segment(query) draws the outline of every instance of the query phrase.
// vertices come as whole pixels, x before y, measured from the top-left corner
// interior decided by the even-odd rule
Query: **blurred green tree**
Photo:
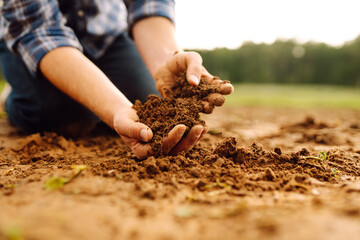
[[[271,44],[256,44],[252,42],[245,42],[241,47],[232,50],[224,48],[220,48],[212,50],[197,50],[203,57],[205,66],[212,74],[220,76],[223,79],[228,79],[235,83],[239,82],[258,83],[286,83],[309,84],[330,84],[354,86],[360,86],[360,36],[352,41],[346,43],[340,47],[330,46],[324,43],[308,42],[304,44],[300,44],[293,40],[278,40]]]

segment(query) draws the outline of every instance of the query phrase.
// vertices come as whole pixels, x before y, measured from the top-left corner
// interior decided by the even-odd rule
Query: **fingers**
[[[170,151],[170,154],[176,154],[180,152],[186,152],[190,150],[196,143],[200,138],[202,134],[205,129],[202,125],[194,125],[196,126],[192,127],[188,134]]]
[[[121,137],[126,145],[130,147],[132,151],[136,156],[136,157],[140,159],[144,159],[154,154],[149,143],[145,144],[142,143],[135,139],[124,136],[121,136]]]
[[[199,84],[201,76],[203,72],[202,60],[201,55],[195,52],[182,52],[175,55],[173,56],[176,56],[169,61],[168,61],[167,65],[170,70],[173,74],[177,74],[186,71],[186,75],[187,79],[190,84],[195,86]]]
[[[186,126],[184,124],[180,124],[176,126],[169,132],[167,137],[163,140],[163,144],[162,149],[163,154],[168,154],[176,145],[181,139],[183,136],[186,130]]]
[[[232,84],[228,83],[224,83],[226,84],[222,84],[219,89],[219,92],[223,95],[228,95],[233,93],[234,92],[234,88]]]
[[[213,104],[207,101],[201,101],[202,105],[203,105],[203,109],[202,112],[206,114],[208,114],[212,113],[215,107]]]
[[[224,95],[228,95],[232,93],[233,93],[234,89],[233,85],[227,81],[228,82],[223,81],[216,77],[211,78],[213,79],[206,78],[208,79],[208,83],[212,85],[219,85],[219,87],[218,89],[220,94]]]
[[[201,102],[203,106],[203,113],[208,114],[212,113],[216,105],[217,106],[221,106],[225,103],[225,99],[221,94],[217,93],[211,93],[213,94],[209,94],[209,96],[202,101]]]
[[[173,128],[163,142],[162,150],[165,155],[169,154],[173,155],[183,151],[186,152],[190,150],[201,138],[205,134],[209,131],[207,126],[197,125],[193,127],[187,135],[183,138],[184,134],[186,130],[186,125],[180,124]],[[136,156],[136,157],[140,159],[144,159],[150,156],[155,155],[149,143],[145,144],[136,139],[121,135],[121,137],[126,145],[130,147],[132,151]]]
[[[213,94],[209,94],[207,98],[208,102],[209,102],[215,106],[221,106],[225,103],[225,99],[221,94],[217,93],[211,93]]]
[[[116,131],[119,135],[124,136],[142,141],[147,142],[148,142],[152,139],[153,135],[153,134],[150,128],[146,126],[146,125],[139,122],[132,121],[131,119],[124,119],[121,121],[117,121],[114,125],[114,127]]]
[[[202,73],[203,66],[202,65],[202,59],[200,55],[198,53],[194,52],[189,52],[186,59],[187,59],[187,64],[188,66],[186,71],[186,75],[187,79],[190,84],[195,86],[199,84]]]
[[[221,80],[217,77],[215,77],[208,73],[206,69],[204,67],[203,71],[203,75],[202,76],[204,81],[208,84],[214,85],[218,85],[218,90],[220,94],[224,95],[228,95],[232,93],[233,93],[234,89],[233,85],[230,82]]]
[[[209,129],[208,126],[204,126],[204,128],[203,132],[202,132],[200,137],[199,140],[207,133]]]
[[[151,129],[144,124],[137,122],[136,123],[132,123],[131,125],[126,127],[124,135],[128,137],[137,139],[142,141],[147,142],[151,140],[153,136]]]

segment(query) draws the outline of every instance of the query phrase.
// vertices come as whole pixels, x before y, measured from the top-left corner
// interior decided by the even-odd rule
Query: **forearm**
[[[77,49],[70,47],[62,47],[53,50],[47,53],[40,62],[40,70],[48,80],[63,92],[86,107],[97,115],[110,126],[113,127],[113,123],[114,115],[123,108],[128,108],[132,106],[128,99],[119,91],[99,68],[98,68]]]
[[[133,28],[133,32],[134,40],[144,60],[153,77],[158,68],[168,60],[175,52],[180,50],[175,38],[175,27],[171,21],[166,18],[162,17],[149,17],[151,18],[146,18],[136,23]]]

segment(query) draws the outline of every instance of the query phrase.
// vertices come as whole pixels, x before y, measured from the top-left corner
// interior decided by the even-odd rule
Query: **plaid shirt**
[[[0,0],[0,40],[4,39],[9,49],[22,57],[25,63],[32,73],[36,74],[39,62],[46,53],[55,48],[63,46],[71,46],[83,51],[91,57],[96,58],[100,57],[112,43],[116,37],[126,30],[131,28],[136,21],[149,16],[162,16],[167,18],[174,22],[174,0],[73,0]]]

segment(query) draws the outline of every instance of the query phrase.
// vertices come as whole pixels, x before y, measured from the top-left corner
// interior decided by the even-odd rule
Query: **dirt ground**
[[[189,154],[172,157],[157,158],[151,157],[142,161],[137,160],[116,136],[96,134],[78,139],[67,139],[54,133],[23,135],[9,125],[5,119],[0,119],[0,239],[153,239],[352,239],[360,239],[360,110],[292,109],[252,107],[231,108],[224,107],[216,110],[212,115],[203,116],[211,130]],[[49,179],[69,179],[68,183],[55,190],[49,190]]]

